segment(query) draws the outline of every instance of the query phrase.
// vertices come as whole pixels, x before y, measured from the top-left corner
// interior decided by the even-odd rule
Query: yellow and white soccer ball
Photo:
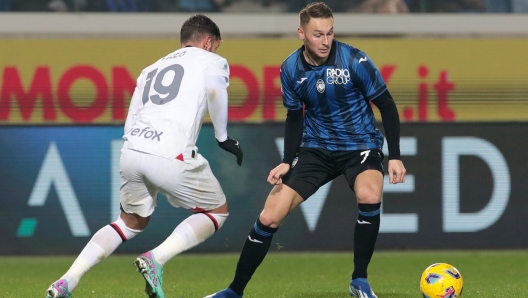
[[[452,265],[445,263],[435,263],[426,268],[422,274],[420,281],[420,290],[424,298],[457,298],[461,297],[463,288],[463,281],[462,276],[458,270]]]

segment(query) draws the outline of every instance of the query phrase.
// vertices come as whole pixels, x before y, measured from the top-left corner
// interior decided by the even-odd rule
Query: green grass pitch
[[[410,251],[408,252],[376,252],[369,268],[369,281],[379,298],[403,298],[420,297],[418,281],[423,270],[429,265],[436,262],[444,262],[452,264],[462,273],[465,285],[462,297],[477,298],[528,297],[528,251]],[[348,286],[352,268],[352,254],[343,252],[337,253],[293,253],[282,250],[270,253],[259,268],[246,289],[244,298],[261,297],[291,297],[332,298],[349,297]],[[171,260],[165,267],[163,287],[167,298],[199,298],[226,287],[232,278],[239,254],[183,254]],[[2,256],[0,260],[0,297],[21,298],[45,297],[45,289],[69,268],[75,257],[71,256],[20,257]],[[132,265],[136,255],[113,255],[84,275],[72,297],[123,297],[130,298],[147,296],[143,293],[144,282],[141,276]]]

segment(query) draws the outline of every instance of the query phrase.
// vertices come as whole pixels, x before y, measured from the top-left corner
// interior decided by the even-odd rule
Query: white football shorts
[[[121,151],[120,166],[121,180],[120,197],[121,207],[124,212],[137,214],[143,217],[147,217],[151,215],[157,205],[157,196],[158,192],[164,195],[172,206],[199,211],[206,211],[220,207],[226,202],[226,198],[220,185],[210,168],[208,161],[202,156],[196,152],[196,157],[185,162],[177,159],[171,160],[159,156],[124,148]]]

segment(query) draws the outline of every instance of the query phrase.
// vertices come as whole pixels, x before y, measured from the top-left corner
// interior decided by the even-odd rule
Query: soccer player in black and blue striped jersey
[[[349,286],[350,296],[361,298],[377,298],[367,280],[367,268],[373,254],[380,224],[380,210],[383,185],[383,134],[375,127],[375,118],[370,103],[374,103],[380,111],[388,145],[388,174],[390,183],[404,183],[406,171],[400,158],[399,140],[400,136],[400,123],[396,105],[377,68],[364,52],[347,44],[334,40],[333,15],[331,9],[323,2],[309,4],[300,13],[300,26],[297,31],[304,44],[284,61],[281,68],[281,80],[284,106],[288,109],[285,130],[283,162],[269,173],[268,182],[275,186],[268,197],[262,212],[248,235],[239,259],[234,279],[228,288],[206,297],[225,298],[242,297],[244,289],[269,249],[273,235],[290,212],[316,192],[319,187],[343,174],[356,196],[359,212],[354,232],[354,268]]]

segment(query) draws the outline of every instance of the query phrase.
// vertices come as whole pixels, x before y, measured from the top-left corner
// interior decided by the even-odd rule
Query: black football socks
[[[376,204],[358,204],[359,213],[354,232],[354,270],[352,275],[352,279],[361,278],[367,278],[367,269],[374,251],[375,245],[379,231],[380,223],[380,209],[381,203]]]
[[[229,287],[238,294],[242,295],[245,288],[254,273],[265,257],[270,247],[273,235],[279,228],[271,228],[264,225],[257,219],[246,240],[238,261],[234,279]]]

